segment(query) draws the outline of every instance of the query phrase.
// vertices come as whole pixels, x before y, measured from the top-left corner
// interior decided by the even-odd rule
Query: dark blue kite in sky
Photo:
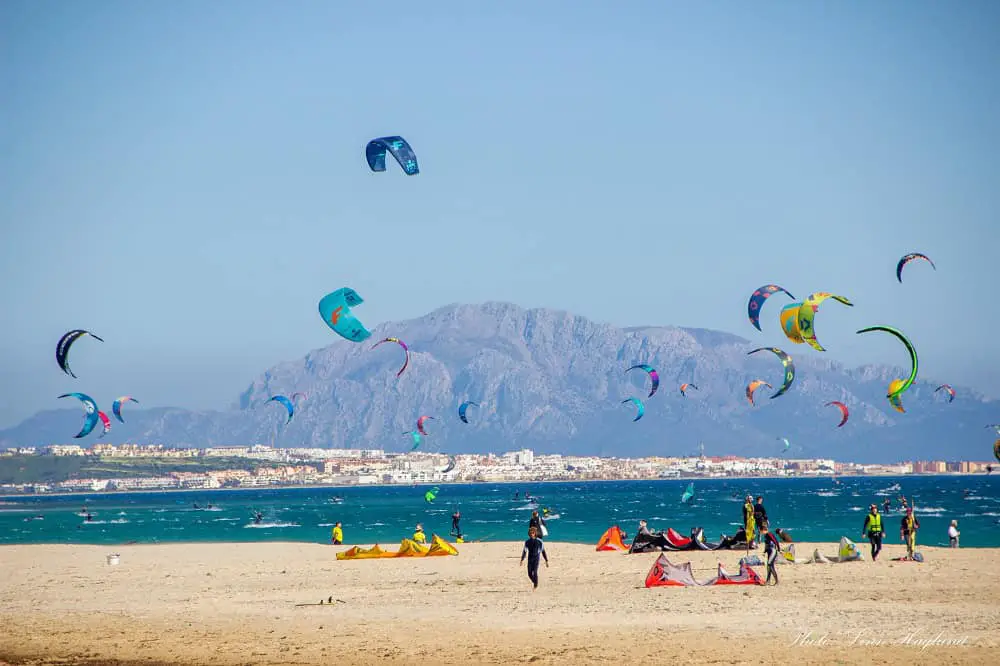
[[[367,162],[373,172],[381,172],[386,170],[386,152],[389,151],[400,165],[407,175],[416,175],[419,171],[416,155],[406,140],[399,136],[390,136],[373,139],[367,144],[366,151]]]

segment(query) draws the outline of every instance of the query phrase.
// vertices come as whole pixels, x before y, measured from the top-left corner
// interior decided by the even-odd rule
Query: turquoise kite
[[[636,406],[637,410],[637,414],[633,420],[633,422],[640,420],[643,416],[645,411],[645,407],[643,403],[640,399],[633,397],[623,400],[621,404],[632,402]]]
[[[682,503],[686,503],[690,501],[693,497],[695,493],[694,490],[694,485],[692,481],[686,489],[683,494],[681,500]]]
[[[402,434],[411,435],[413,442],[413,444],[410,450],[411,452],[416,450],[420,445],[422,441],[422,437],[420,433],[416,431],[407,431]]]
[[[370,169],[374,172],[386,172],[386,151],[390,152],[407,175],[415,175],[419,173],[416,156],[408,142],[400,136],[390,136],[373,139],[366,145],[366,158]]]
[[[325,296],[319,303],[318,308],[323,321],[335,332],[344,338],[356,342],[362,342],[372,335],[353,314],[350,308],[362,304],[363,300],[357,292],[350,288],[344,287]]]
[[[59,395],[58,399],[70,397],[76,398],[83,403],[85,414],[85,419],[84,424],[81,430],[74,438],[81,438],[85,437],[91,433],[95,427],[99,419],[97,404],[89,395],[77,392]]]
[[[279,403],[285,407],[288,413],[286,424],[291,422],[295,412],[295,408],[293,402],[287,397],[283,395],[278,395],[269,399],[267,402],[275,402]]]
[[[626,373],[635,369],[640,369],[646,372],[649,376],[651,380],[651,388],[647,398],[652,397],[657,390],[660,383],[659,376],[656,370],[651,366],[647,364],[637,364],[627,369]]]

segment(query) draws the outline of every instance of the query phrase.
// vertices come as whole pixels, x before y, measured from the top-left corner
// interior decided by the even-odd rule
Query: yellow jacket
[[[413,535],[412,540],[418,543],[422,544],[426,542],[426,537],[423,531],[415,531]]]
[[[343,543],[343,533],[342,528],[338,527],[334,527],[332,531],[332,540]]]

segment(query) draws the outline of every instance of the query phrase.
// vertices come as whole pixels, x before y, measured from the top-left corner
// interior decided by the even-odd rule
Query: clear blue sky
[[[54,398],[65,390],[85,390],[104,404],[126,392],[151,406],[225,407],[264,368],[336,341],[317,316],[316,303],[327,291],[350,284],[364,296],[363,322],[413,318],[447,303],[496,300],[560,308],[620,325],[673,324],[728,330],[769,344],[780,343],[775,302],[760,335],[746,321],[745,302],[752,289],[774,280],[801,297],[824,289],[852,298],[855,309],[825,305],[816,324],[831,358],[850,364],[906,361],[893,340],[853,334],[861,325],[898,325],[919,345],[924,376],[1000,394],[1000,313],[996,301],[1000,216],[1000,2],[668,2],[64,2],[9,0],[0,4],[0,312],[0,427],[61,403]],[[422,174],[370,173],[362,155],[368,138],[399,133],[418,153]],[[108,342],[80,341],[71,361],[81,380],[64,377],[54,363],[54,345],[63,331],[90,328]],[[927,252],[939,266],[913,265],[901,286],[894,279],[895,260],[908,251]]]

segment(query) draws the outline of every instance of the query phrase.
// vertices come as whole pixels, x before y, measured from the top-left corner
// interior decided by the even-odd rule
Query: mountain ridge
[[[745,355],[756,343],[735,334],[710,329],[652,325],[618,327],[552,308],[524,308],[500,300],[477,304],[448,304],[414,319],[377,325],[369,342],[358,344],[335,338],[331,344],[263,370],[226,409],[210,411],[130,406],[125,424],[115,423],[107,442],[133,441],[202,447],[259,443],[328,448],[382,448],[393,451],[408,451],[412,441],[402,433],[413,430],[419,414],[433,415],[422,448],[452,452],[488,452],[528,447],[540,452],[631,457],[694,454],[703,441],[706,454],[779,456],[783,437],[793,442],[790,457],[825,457],[866,462],[943,458],[988,460],[992,441],[981,425],[1000,410],[1000,404],[971,389],[958,387],[960,398],[949,405],[933,394],[936,385],[919,378],[903,399],[907,414],[893,412],[884,396],[889,380],[906,374],[898,367],[869,364],[850,369],[802,346],[784,346],[796,363],[796,380],[788,394],[772,401],[765,386],[752,408],[743,396],[747,382],[758,377],[777,387],[781,379],[781,365],[772,355]],[[0,446],[41,446],[46,444],[95,442],[97,437],[73,440],[80,417],[78,410],[43,411],[0,433]],[[267,398],[298,391],[308,394],[290,425],[282,427],[285,411]],[[641,372],[624,373],[635,363],[651,363],[662,378],[658,393],[647,400],[648,380]],[[390,334],[406,341],[411,350],[409,368],[397,379],[404,352],[395,345],[370,346]],[[622,400],[632,396],[645,400],[647,413],[638,423]],[[849,423],[838,429],[839,412],[825,402],[841,399],[852,409]],[[483,403],[469,411],[469,425],[458,420],[457,407],[464,398]],[[682,398],[677,387],[693,381],[700,389]]]

